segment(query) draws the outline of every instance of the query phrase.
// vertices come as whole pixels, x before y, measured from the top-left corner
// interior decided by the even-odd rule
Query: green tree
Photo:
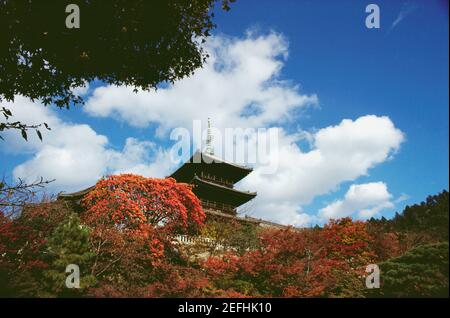
[[[211,217],[210,219],[206,221],[206,225],[203,229],[201,235],[211,240],[206,246],[210,255],[220,254],[224,252],[224,250],[232,249],[239,254],[242,254],[249,250],[256,249],[259,245],[258,229],[256,225],[237,221],[232,219],[223,219],[219,218],[215,219]]]
[[[39,296],[56,296],[63,297],[78,296],[82,295],[84,290],[95,284],[96,280],[89,272],[90,267],[89,265],[94,255],[90,250],[89,235],[89,229],[85,226],[81,225],[80,220],[77,214],[72,214],[64,221],[58,225],[48,239],[46,252],[50,255],[49,269],[43,272],[44,281],[47,286],[43,295]],[[65,286],[66,279],[69,274],[65,272],[66,268],[70,264],[75,264],[79,266],[80,270],[80,289],[70,289]]]
[[[371,219],[370,224],[381,228],[388,232],[401,232],[405,234],[412,234],[416,236],[416,240],[415,245],[438,242],[448,242],[449,234],[449,195],[448,191],[444,190],[436,195],[429,195],[424,202],[410,206],[406,206],[402,213],[396,213],[392,220],[381,219],[379,220]]]
[[[412,249],[400,257],[394,258],[380,264],[381,276],[381,288],[377,290],[378,296],[391,297],[448,297],[449,287],[449,244],[446,242],[419,246]]]
[[[155,88],[160,82],[171,82],[192,74],[194,70],[202,66],[207,54],[202,48],[201,44],[214,28],[212,9],[218,0],[161,0],[157,1],[137,0],[62,0],[58,1],[38,0],[5,0],[0,3],[0,100],[14,101],[15,95],[21,95],[34,99],[42,100],[45,105],[54,103],[59,107],[68,107],[72,103],[79,103],[83,100],[73,93],[73,89],[95,79],[114,85],[128,85],[144,89]],[[0,115],[4,115],[6,122],[0,122],[0,132],[6,129],[19,129],[26,140],[26,129],[38,129],[36,125],[32,126],[9,120],[13,114],[8,109],[0,107]],[[65,11],[68,4],[78,4],[80,11],[80,28],[67,28],[65,22],[68,15]],[[223,10],[229,10],[229,3],[234,0],[221,0]]]

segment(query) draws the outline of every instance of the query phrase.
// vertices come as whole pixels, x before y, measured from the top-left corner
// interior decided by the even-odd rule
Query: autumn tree
[[[167,257],[173,250],[172,242],[178,233],[197,233],[202,225],[205,217],[198,198],[192,193],[190,184],[177,183],[173,178],[161,179],[148,178],[130,174],[123,174],[108,177],[99,181],[81,202],[84,210],[81,214],[82,222],[91,228],[89,240],[94,254],[94,258],[90,274],[102,281],[99,288],[95,288],[90,292],[94,295],[102,295],[106,292],[121,295],[126,291],[126,295],[137,296],[142,295],[142,289],[158,277],[155,273],[163,271],[168,268]]]
[[[44,242],[40,236],[40,230],[34,228],[33,224],[25,221],[31,220],[27,217],[26,207],[41,202],[44,195],[45,186],[52,182],[51,180],[38,179],[31,183],[27,183],[20,179],[13,183],[4,177],[0,182],[0,287],[0,295],[18,295],[19,290],[18,285],[23,275],[27,275],[34,270],[40,270],[46,266],[39,253],[39,249],[42,248]],[[34,281],[33,276],[28,282]]]
[[[295,230],[290,228],[282,230],[268,229],[261,232],[258,247],[250,250],[240,256],[236,253],[230,252],[218,257],[211,257],[205,261],[204,266],[213,278],[217,288],[236,292],[242,295],[278,297],[363,297],[365,288],[363,278],[365,267],[373,261],[375,256],[371,249],[370,242],[371,238],[366,230],[366,223],[345,218],[340,220],[332,220],[322,228]]]
[[[221,254],[225,251],[231,249],[239,254],[242,254],[249,250],[256,248],[259,242],[258,231],[257,225],[232,218],[228,219],[217,217],[209,216],[201,232],[201,236],[208,241],[200,240],[195,244],[194,243],[193,249],[207,251],[211,255]]]
[[[400,233],[387,231],[385,228],[367,222],[367,231],[371,238],[370,243],[369,241],[370,248],[373,252],[377,263],[400,255],[405,252],[405,248],[403,244],[404,240],[404,236]]]
[[[178,231],[190,230],[194,231],[203,224],[205,217],[199,200],[191,190],[191,186],[183,183],[177,183],[174,178],[158,179],[129,174],[109,176],[97,182],[93,190],[84,197],[81,203],[85,210],[82,216],[87,225],[102,222],[113,224],[122,229],[137,231],[148,229],[145,224],[157,229],[160,233],[164,232],[171,233]]]
[[[47,293],[46,285],[42,283],[44,279],[43,272],[48,269],[51,262],[47,248],[48,239],[56,228],[72,213],[72,210],[62,202],[54,202],[45,201],[24,206],[21,214],[13,219],[6,217],[0,212],[0,279],[4,281],[4,286],[1,290],[9,296],[18,296],[35,297]]]
[[[205,268],[216,278],[215,282],[219,288],[225,290],[230,289],[244,295],[254,295],[282,297],[303,296],[313,296],[321,293],[311,278],[323,273],[324,264],[318,265],[322,239],[315,230],[296,231],[291,229],[281,230],[268,229],[260,233],[260,242],[258,248],[249,251],[241,256],[229,252],[221,257],[211,257],[204,264]]]
[[[327,244],[327,257],[336,260],[343,261],[353,269],[360,269],[374,262],[375,256],[369,245],[372,239],[369,234],[366,227],[366,223],[361,221],[352,221],[352,219],[347,217],[337,220],[330,220],[324,227],[324,234]]]
[[[81,103],[83,99],[74,92],[74,88],[79,87],[95,79],[114,85],[127,85],[146,90],[157,87],[160,82],[172,82],[190,75],[203,64],[208,55],[201,46],[214,27],[212,9],[218,0],[197,0],[193,1],[175,0],[154,1],[132,0],[112,0],[108,1],[74,0],[49,1],[45,0],[7,0],[0,2],[0,78],[0,101],[14,101],[15,95],[22,95],[33,100],[41,100],[45,105],[53,103],[59,107],[68,107],[72,103]],[[5,118],[0,124],[0,132],[6,129],[19,129],[25,137],[27,129],[36,129],[40,127],[16,121],[9,109],[0,106],[0,115]],[[80,12],[80,28],[67,28],[65,22],[67,16],[66,7],[70,4],[78,5]],[[221,0],[222,8],[228,11],[231,0]]]

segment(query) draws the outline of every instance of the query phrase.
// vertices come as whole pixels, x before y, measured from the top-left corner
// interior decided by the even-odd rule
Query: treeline
[[[442,242],[448,241],[449,233],[449,191],[443,190],[442,192],[436,195],[428,196],[424,202],[410,206],[406,206],[402,213],[396,213],[393,219],[389,220],[383,217],[379,220],[373,218],[369,220],[370,224],[384,228],[387,231],[393,231],[397,232],[421,234],[427,237],[428,240]]]
[[[322,228],[292,229],[262,229],[227,220],[206,219],[199,202],[187,184],[178,184],[172,179],[153,179],[129,174],[109,177],[98,182],[95,188],[81,200],[80,207],[65,201],[53,201],[27,206],[19,218],[9,218],[0,213],[0,296],[9,297],[448,297],[448,238],[448,227],[442,225],[448,218],[448,191],[432,197],[422,204],[409,207],[393,220],[354,221],[349,218],[331,221]],[[365,282],[366,268],[368,264],[378,264],[381,271],[381,288],[368,289]],[[71,289],[66,286],[66,266],[74,263],[80,268],[80,288]],[[207,237],[209,240],[194,240],[188,244],[180,244],[177,238],[180,234],[192,237]],[[423,224],[434,225],[430,229]]]

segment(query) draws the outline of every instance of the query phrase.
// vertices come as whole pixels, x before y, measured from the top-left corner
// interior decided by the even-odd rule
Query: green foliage
[[[251,295],[254,297],[258,297],[259,293],[257,289],[252,282],[248,281],[249,280],[234,279],[224,278],[226,279],[218,280],[216,281],[216,285],[219,289],[224,290],[233,291],[239,293],[243,295]]]
[[[73,93],[73,88],[82,86],[95,79],[114,85],[126,85],[146,90],[157,87],[160,82],[172,82],[190,75],[198,68],[202,66],[207,56],[201,44],[214,28],[212,8],[218,0],[197,0],[193,1],[175,0],[155,1],[125,0],[61,0],[57,1],[39,0],[0,0],[0,47],[5,49],[0,50],[0,100],[13,101],[16,94],[42,101],[45,105],[53,103],[59,107],[69,107],[71,103],[81,103],[83,98]],[[0,124],[0,131],[8,129],[19,129],[26,140],[28,129],[36,129],[41,125],[28,125],[15,121],[9,123],[8,118],[14,115],[7,109],[0,107],[0,114],[4,115],[6,122]],[[80,11],[80,28],[67,28],[64,21],[68,15],[65,11],[67,4],[78,4]],[[227,11],[232,0],[222,0],[222,8]],[[42,133],[37,132],[40,139]]]
[[[333,275],[336,279],[335,283],[331,285],[327,292],[327,297],[334,298],[361,298],[365,297],[366,288],[364,283],[364,279],[359,275],[353,271],[334,269],[333,271]]]
[[[230,219],[211,219],[206,221],[206,224],[202,231],[202,235],[211,239],[212,239],[212,243],[209,245],[211,254],[216,254],[218,246],[228,247],[232,247],[235,252],[241,254],[249,250],[257,248],[259,244],[258,230],[257,226],[250,224],[246,224]]]
[[[81,225],[80,220],[77,214],[72,214],[63,222],[58,225],[48,239],[47,244],[47,252],[50,256],[49,269],[44,271],[43,275],[47,288],[42,296],[76,296],[82,294],[82,290],[94,285],[96,281],[95,277],[88,272],[89,264],[95,255],[90,251],[89,234],[89,229],[85,226]],[[68,264],[75,264],[79,266],[80,270],[80,289],[69,289],[64,285],[68,274],[65,271]]]
[[[419,234],[423,234],[432,238],[434,242],[440,241],[443,242],[448,241],[449,235],[449,195],[448,191],[444,190],[442,192],[436,195],[428,196],[424,202],[410,206],[406,206],[404,210],[400,215],[398,212],[392,220],[387,220],[383,218],[379,220],[371,219],[370,223],[382,226],[387,231],[395,231],[407,233],[409,232]]]
[[[381,276],[381,287],[378,292],[380,296],[389,297],[448,297],[449,280],[449,247],[448,242],[442,243],[423,245],[412,249],[403,255],[380,264]]]

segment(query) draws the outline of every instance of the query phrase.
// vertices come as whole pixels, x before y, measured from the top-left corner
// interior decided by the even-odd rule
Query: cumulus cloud
[[[389,208],[393,208],[394,206],[393,202],[391,202],[392,196],[388,191],[386,184],[382,182],[371,182],[373,183],[357,184],[351,185],[343,199],[337,200],[320,210],[319,217],[326,220],[352,216],[356,213],[358,218],[366,219],[376,215],[383,209]]]
[[[206,47],[211,56],[204,68],[200,69],[192,76],[161,88],[156,91],[134,93],[133,88],[124,86],[102,86],[91,90],[84,109],[90,116],[114,118],[135,127],[157,126],[158,138],[151,141],[142,141],[131,138],[126,139],[123,149],[118,150],[110,145],[106,136],[99,134],[89,126],[62,121],[51,109],[19,97],[13,105],[7,105],[20,120],[31,123],[48,122],[53,131],[44,132],[44,143],[33,137],[27,144],[15,136],[8,136],[8,151],[32,153],[33,157],[14,168],[14,177],[30,178],[40,176],[57,179],[53,187],[59,190],[76,190],[94,183],[100,177],[108,173],[129,172],[156,177],[168,175],[174,168],[167,149],[159,145],[168,139],[170,129],[177,127],[191,128],[193,119],[198,119],[205,123],[208,117],[212,117],[214,126],[223,132],[226,127],[262,128],[279,129],[277,147],[270,148],[263,163],[258,161],[253,165],[254,171],[238,184],[239,188],[258,192],[257,198],[240,211],[254,216],[286,224],[301,226],[314,223],[327,213],[315,214],[302,208],[318,196],[335,191],[343,182],[354,181],[359,177],[368,174],[370,169],[390,159],[399,148],[405,137],[388,117],[372,115],[343,120],[336,125],[323,128],[314,132],[294,130],[292,124],[299,109],[318,104],[317,95],[301,93],[298,84],[281,79],[281,71],[288,54],[288,43],[282,35],[274,33],[259,36],[249,32],[244,38],[212,37]],[[377,213],[380,205],[370,204],[360,207],[361,216]],[[267,164],[277,167],[272,173],[267,173]],[[311,145],[307,150],[301,146],[305,139]],[[256,137],[252,134],[247,140]]]
[[[205,44],[210,57],[206,64],[192,76],[181,80],[172,85],[148,92],[142,91],[134,93],[132,87],[120,86],[107,86],[96,88],[87,102],[84,109],[89,115],[101,117],[112,117],[138,127],[145,127],[152,123],[157,123],[160,135],[172,127],[191,127],[193,118],[206,122],[207,117],[212,117],[216,128],[233,127],[263,127],[290,120],[292,110],[318,103],[317,95],[300,94],[298,85],[282,80],[279,75],[288,53],[288,44],[282,35],[274,33],[257,36],[249,32],[245,38],[230,38],[222,36],[213,37]]]
[[[388,117],[370,115],[360,117],[355,120],[344,119],[339,125],[324,128],[309,136],[312,141],[312,148],[308,151],[302,151],[298,143],[303,138],[301,134],[291,135],[281,130],[279,136],[279,146],[271,156],[271,160],[278,160],[278,168],[275,174],[265,174],[261,167],[256,166],[254,171],[241,182],[242,187],[258,190],[257,204],[254,209],[256,215],[276,221],[298,225],[305,225],[298,221],[312,222],[318,219],[309,217],[301,210],[301,206],[309,203],[317,196],[329,193],[337,188],[341,183],[354,180],[361,176],[368,174],[369,169],[389,159],[392,154],[398,150],[404,138],[403,132],[397,129]]]
[[[51,128],[51,131],[42,130],[44,139],[42,143],[35,135],[30,135],[28,143],[20,138],[16,132],[7,132],[4,150],[19,152],[29,152],[33,154],[32,158],[15,167],[12,174],[16,178],[21,178],[28,181],[33,181],[41,177],[50,180],[55,178],[55,182],[51,183],[50,190],[56,190],[75,191],[94,184],[101,177],[110,173],[133,172],[148,176],[163,177],[170,171],[168,156],[168,152],[152,143],[147,141],[142,141],[132,138],[127,138],[123,150],[116,150],[111,147],[106,136],[98,134],[88,125],[63,122],[54,111],[39,103],[34,103],[23,97],[17,96],[14,103],[9,103],[5,106],[12,110],[15,120],[20,120],[27,123],[36,123],[47,122]]]
[[[76,87],[72,89],[73,94],[77,96],[82,96],[87,94],[89,90],[89,83],[87,82],[85,82],[84,85]]]

